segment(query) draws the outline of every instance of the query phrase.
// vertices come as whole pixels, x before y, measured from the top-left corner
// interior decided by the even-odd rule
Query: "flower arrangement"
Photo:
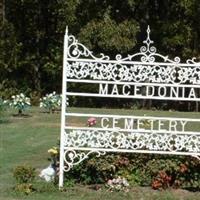
[[[97,121],[96,118],[92,117],[87,120],[87,125],[90,127],[96,125]]]
[[[121,177],[116,177],[118,178],[110,179],[108,180],[106,185],[110,191],[123,191],[128,192],[129,183],[128,182],[125,178]]]
[[[57,147],[52,147],[52,148],[48,150],[49,155],[50,154],[52,166],[53,164],[56,168],[57,167],[59,163],[58,164],[59,160],[59,148]]]
[[[50,149],[49,148],[48,153],[50,153],[51,156],[55,156],[58,155],[59,152],[57,147],[54,147]]]
[[[152,182],[152,185],[151,185],[153,189],[165,189],[170,187],[172,180],[172,179],[171,175],[169,175],[164,171],[159,171],[158,175],[156,176]]]
[[[45,109],[49,111],[51,113],[55,111],[55,110],[60,108],[62,99],[61,95],[56,94],[55,90],[53,93],[48,94],[47,93],[45,97],[40,98],[40,107]]]
[[[22,115],[22,114],[25,110],[31,106],[30,100],[31,99],[27,97],[22,93],[18,94],[20,95],[14,95],[10,98],[12,98],[9,105],[14,108],[18,110],[18,115]]]
[[[48,152],[50,155],[51,162],[49,166],[41,171],[39,175],[42,178],[47,182],[55,181],[56,175],[58,174],[59,170],[59,148],[57,147],[52,147],[52,148],[48,150]]]

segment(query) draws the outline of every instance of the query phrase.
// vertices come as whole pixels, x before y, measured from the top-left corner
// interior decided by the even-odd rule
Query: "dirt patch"
[[[34,122],[34,127],[49,127],[56,128],[61,126],[61,124],[60,123],[56,123],[42,122],[36,122],[38,123]],[[81,123],[79,122],[78,124],[77,122],[75,123],[72,122],[68,124],[68,126],[77,127],[87,127],[87,124]]]
[[[79,127],[87,127],[87,124],[78,122],[74,123],[75,122],[69,122],[68,126]]]

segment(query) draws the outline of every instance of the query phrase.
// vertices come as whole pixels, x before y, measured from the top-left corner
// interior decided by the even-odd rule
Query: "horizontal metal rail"
[[[125,115],[116,115],[104,114],[100,114],[84,113],[74,113],[70,112],[72,113],[65,113],[65,116],[69,116],[84,117],[95,117],[100,118],[104,117],[104,118],[108,117],[106,118],[121,118],[138,119],[147,119],[152,120],[150,119],[155,120],[162,120],[173,121],[171,120],[178,121],[185,121],[196,122],[200,122],[200,119],[188,118],[184,118],[168,117],[161,117],[157,116],[159,117],[149,116],[141,116]]]
[[[67,78],[67,83],[73,82],[71,83],[84,83],[101,84],[111,84],[115,85],[113,84],[120,85],[129,85],[146,86],[156,86],[160,87],[158,86],[173,87],[171,86],[175,87],[190,88],[200,88],[200,83],[199,85],[187,84],[171,83],[153,83],[139,82],[117,81],[113,81],[97,80],[81,79],[73,79]]]
[[[167,130],[163,132],[162,132],[159,130],[149,130],[143,129],[145,130],[133,129],[124,129],[118,128],[120,129],[108,128],[92,127],[77,127],[69,126],[65,126],[65,129],[68,130],[80,130],[97,131],[106,131],[121,132],[125,132],[129,133],[127,132],[136,133],[150,133],[161,134],[168,133],[166,134],[171,134],[176,135],[174,134],[191,135],[200,135],[200,132],[184,131],[167,131]]]
[[[88,151],[96,151],[94,150],[105,152],[116,152],[129,153],[133,152],[131,153],[147,153],[160,154],[169,155],[167,154],[176,155],[182,155],[186,156],[184,155],[192,156],[197,157],[195,156],[200,156],[200,153],[190,152],[185,152],[169,151],[162,151],[154,150],[156,151],[150,150],[133,150],[125,149],[109,148],[95,148],[79,147],[69,147],[65,146],[64,149],[69,151],[71,150]]]
[[[191,98],[175,97],[168,97],[152,96],[147,96],[137,95],[139,96],[133,95],[119,95],[121,94],[117,95],[107,94],[89,93],[85,93],[73,92],[66,92],[65,94],[69,96],[74,96],[91,97],[98,97],[115,98],[123,98],[130,99],[128,98],[133,99],[131,98],[136,99],[144,99],[161,100],[167,100],[178,101],[176,100],[185,101],[200,101],[200,97],[198,98]]]
[[[163,66],[182,67],[200,67],[200,62],[196,63],[176,63],[175,61],[171,63],[169,62],[149,62],[133,61],[116,60],[108,60],[98,59],[94,59],[76,58],[67,58],[66,62],[67,61],[76,62],[83,62],[100,63],[109,63],[116,64],[133,65],[151,65],[155,66],[160,65],[158,66]]]

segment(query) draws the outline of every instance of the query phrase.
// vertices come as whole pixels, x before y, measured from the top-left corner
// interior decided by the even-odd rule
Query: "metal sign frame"
[[[153,42],[150,38],[150,29],[148,25],[147,32],[147,38],[143,41],[144,45],[140,48],[140,52],[123,58],[120,54],[116,55],[115,60],[111,60],[108,56],[101,54],[98,58],[82,44],[77,41],[73,35],[68,35],[68,29],[66,29],[64,40],[63,69],[62,104],[60,147],[60,158],[59,187],[63,187],[63,182],[64,172],[69,171],[73,166],[78,164],[88,157],[90,154],[95,153],[99,156],[108,152],[123,152],[146,153],[181,155],[189,155],[200,159],[200,132],[195,132],[187,128],[189,123],[199,123],[200,119],[163,117],[143,116],[114,115],[102,114],[80,113],[70,113],[67,109],[68,101],[68,97],[73,96],[91,97],[124,98],[145,99],[193,101],[200,101],[200,63],[195,61],[195,58],[189,59],[184,63],[180,63],[180,57],[175,57],[173,61],[166,56],[159,54],[154,46],[152,46]],[[76,127],[66,123],[71,116],[76,117],[96,117],[100,122],[99,127]],[[88,92],[78,91],[70,91],[67,85],[72,83],[81,84],[89,84],[96,85],[97,91]],[[148,127],[144,126],[144,121],[148,121]]]

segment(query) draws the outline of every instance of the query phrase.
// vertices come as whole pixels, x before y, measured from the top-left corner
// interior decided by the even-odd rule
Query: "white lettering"
[[[107,95],[108,93],[108,84],[104,84],[106,86],[102,86],[104,85],[102,84],[99,84],[99,94],[102,94]]]
[[[154,96],[155,88],[154,86],[146,86],[146,92],[147,96]]]
[[[176,126],[177,128],[177,121],[169,121],[169,131],[172,131],[173,128],[173,131],[177,131]]]
[[[137,86],[137,85],[135,85],[134,96],[141,96],[141,94],[140,94],[141,92],[140,92],[141,86]],[[140,93],[139,93],[140,92]]]
[[[187,123],[187,121],[180,121],[180,122],[182,126],[182,132],[186,131],[185,130],[185,126]]]
[[[122,89],[123,95],[127,95],[126,96],[130,94],[130,85],[125,85],[127,84],[123,85],[123,89],[122,87],[123,91]],[[126,92],[126,86],[129,90]]]
[[[138,119],[137,122],[137,129],[140,130],[146,130],[142,128],[139,127],[143,127],[144,123],[143,124],[143,120]]]
[[[182,97],[185,98],[185,88],[183,86],[182,91]]]
[[[170,97],[174,97],[178,98],[179,96],[179,88],[177,87],[171,87],[170,93]],[[176,90],[175,91],[175,89],[176,89]]]
[[[186,95],[185,87],[183,86],[179,87],[177,86],[173,86],[157,85],[137,85],[139,84],[135,85],[136,84],[131,85],[127,83],[121,85],[117,84],[101,83],[99,85],[99,94],[104,95],[110,95],[108,94],[115,95],[121,95],[134,97],[146,97],[150,98],[152,97],[156,97],[156,99],[159,99],[159,97],[165,99],[171,99],[182,98],[187,100],[190,99],[194,99],[198,98],[195,88],[188,88],[188,92]],[[141,92],[144,91],[144,93]]]
[[[133,129],[134,121],[134,119],[133,118],[129,119],[125,118],[124,125],[124,129]]]
[[[104,128],[108,128],[109,126],[108,121],[109,123],[109,118],[102,118],[101,121],[101,127]],[[105,123],[104,125],[105,121],[107,121],[107,122],[106,126]]]
[[[119,125],[120,120],[122,120],[120,117],[116,117],[112,118],[112,125],[110,120],[109,117],[102,117],[101,120],[101,127],[106,129],[107,128],[111,128],[111,124],[113,129],[120,129],[122,128],[126,130],[139,130],[137,131],[149,130],[153,131],[155,130],[162,131],[166,131],[168,130],[172,132],[180,131],[184,132],[185,131],[185,127],[187,123],[187,121],[175,120],[155,119],[149,119],[148,121],[150,125],[146,127],[144,125],[144,119],[130,118],[125,118],[123,119],[123,124]]]
[[[112,93],[110,94],[115,95],[113,94],[118,95],[119,95],[118,88],[116,84],[113,86]]]
[[[167,96],[166,95],[166,91],[167,93],[166,87],[162,86],[161,85],[158,89],[158,96],[163,97]]]
[[[166,129],[162,129],[162,126],[164,126],[164,124],[162,120],[158,120],[158,130],[161,131],[166,131]]]
[[[191,88],[189,96],[189,98],[196,98],[196,94],[195,93],[194,88]]]
[[[118,120],[121,118],[115,118],[114,116],[113,121],[113,129],[116,129],[114,128],[119,129],[121,128],[115,125],[118,125]]]

